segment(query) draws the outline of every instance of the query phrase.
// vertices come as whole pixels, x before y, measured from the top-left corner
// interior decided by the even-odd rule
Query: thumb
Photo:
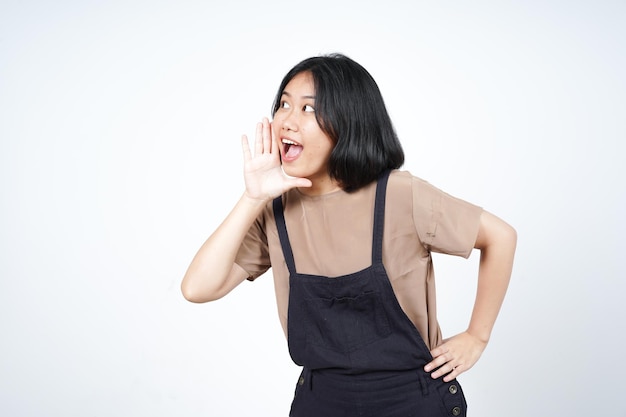
[[[281,164],[281,170],[284,177],[287,181],[288,184],[290,188],[293,187],[303,187],[307,188],[312,186],[312,183],[310,179],[304,178],[291,176],[286,173]]]
[[[295,187],[303,187],[307,188],[312,186],[312,182],[309,179],[305,178],[289,178],[288,180],[290,184],[288,185]]]

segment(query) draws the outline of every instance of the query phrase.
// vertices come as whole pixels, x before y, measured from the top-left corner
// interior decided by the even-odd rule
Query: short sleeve
[[[415,226],[419,237],[428,251],[460,256],[467,258],[472,252],[478,233],[482,208],[452,196],[444,192],[421,179],[414,177],[412,183],[413,205],[413,214]]]
[[[248,280],[254,280],[268,270],[271,266],[267,237],[265,229],[266,222],[265,219],[266,212],[264,211],[254,222],[248,231],[243,241],[235,258],[235,263],[248,273]]]

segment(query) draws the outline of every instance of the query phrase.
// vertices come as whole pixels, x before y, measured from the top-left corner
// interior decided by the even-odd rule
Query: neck
[[[342,189],[338,182],[330,178],[323,179],[312,180],[312,187],[300,187],[299,190],[302,194],[310,196],[314,196],[328,194]]]

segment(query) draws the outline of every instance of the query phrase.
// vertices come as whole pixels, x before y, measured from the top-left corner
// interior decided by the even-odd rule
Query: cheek
[[[283,122],[281,117],[277,114],[273,117],[273,118],[271,122],[272,125],[275,130],[278,131],[282,126]]]
[[[334,150],[335,144],[329,137],[324,134],[322,134],[321,148],[322,148],[329,154]]]
[[[318,136],[314,142],[307,147],[312,151],[319,155],[329,155],[332,151],[334,147],[333,143],[324,136]]]

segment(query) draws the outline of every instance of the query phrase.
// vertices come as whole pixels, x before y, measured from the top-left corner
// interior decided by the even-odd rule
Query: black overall
[[[273,201],[274,213],[283,252],[289,272],[288,342],[290,354],[295,363],[304,367],[297,386],[290,413],[290,417],[413,417],[466,416],[466,403],[461,388],[456,380],[446,383],[440,378],[435,380],[422,369],[432,358],[419,332],[399,305],[382,262],[382,251],[386,189],[389,171],[378,180],[375,201],[371,266],[354,273],[334,278],[297,273],[285,223],[281,196]]]

